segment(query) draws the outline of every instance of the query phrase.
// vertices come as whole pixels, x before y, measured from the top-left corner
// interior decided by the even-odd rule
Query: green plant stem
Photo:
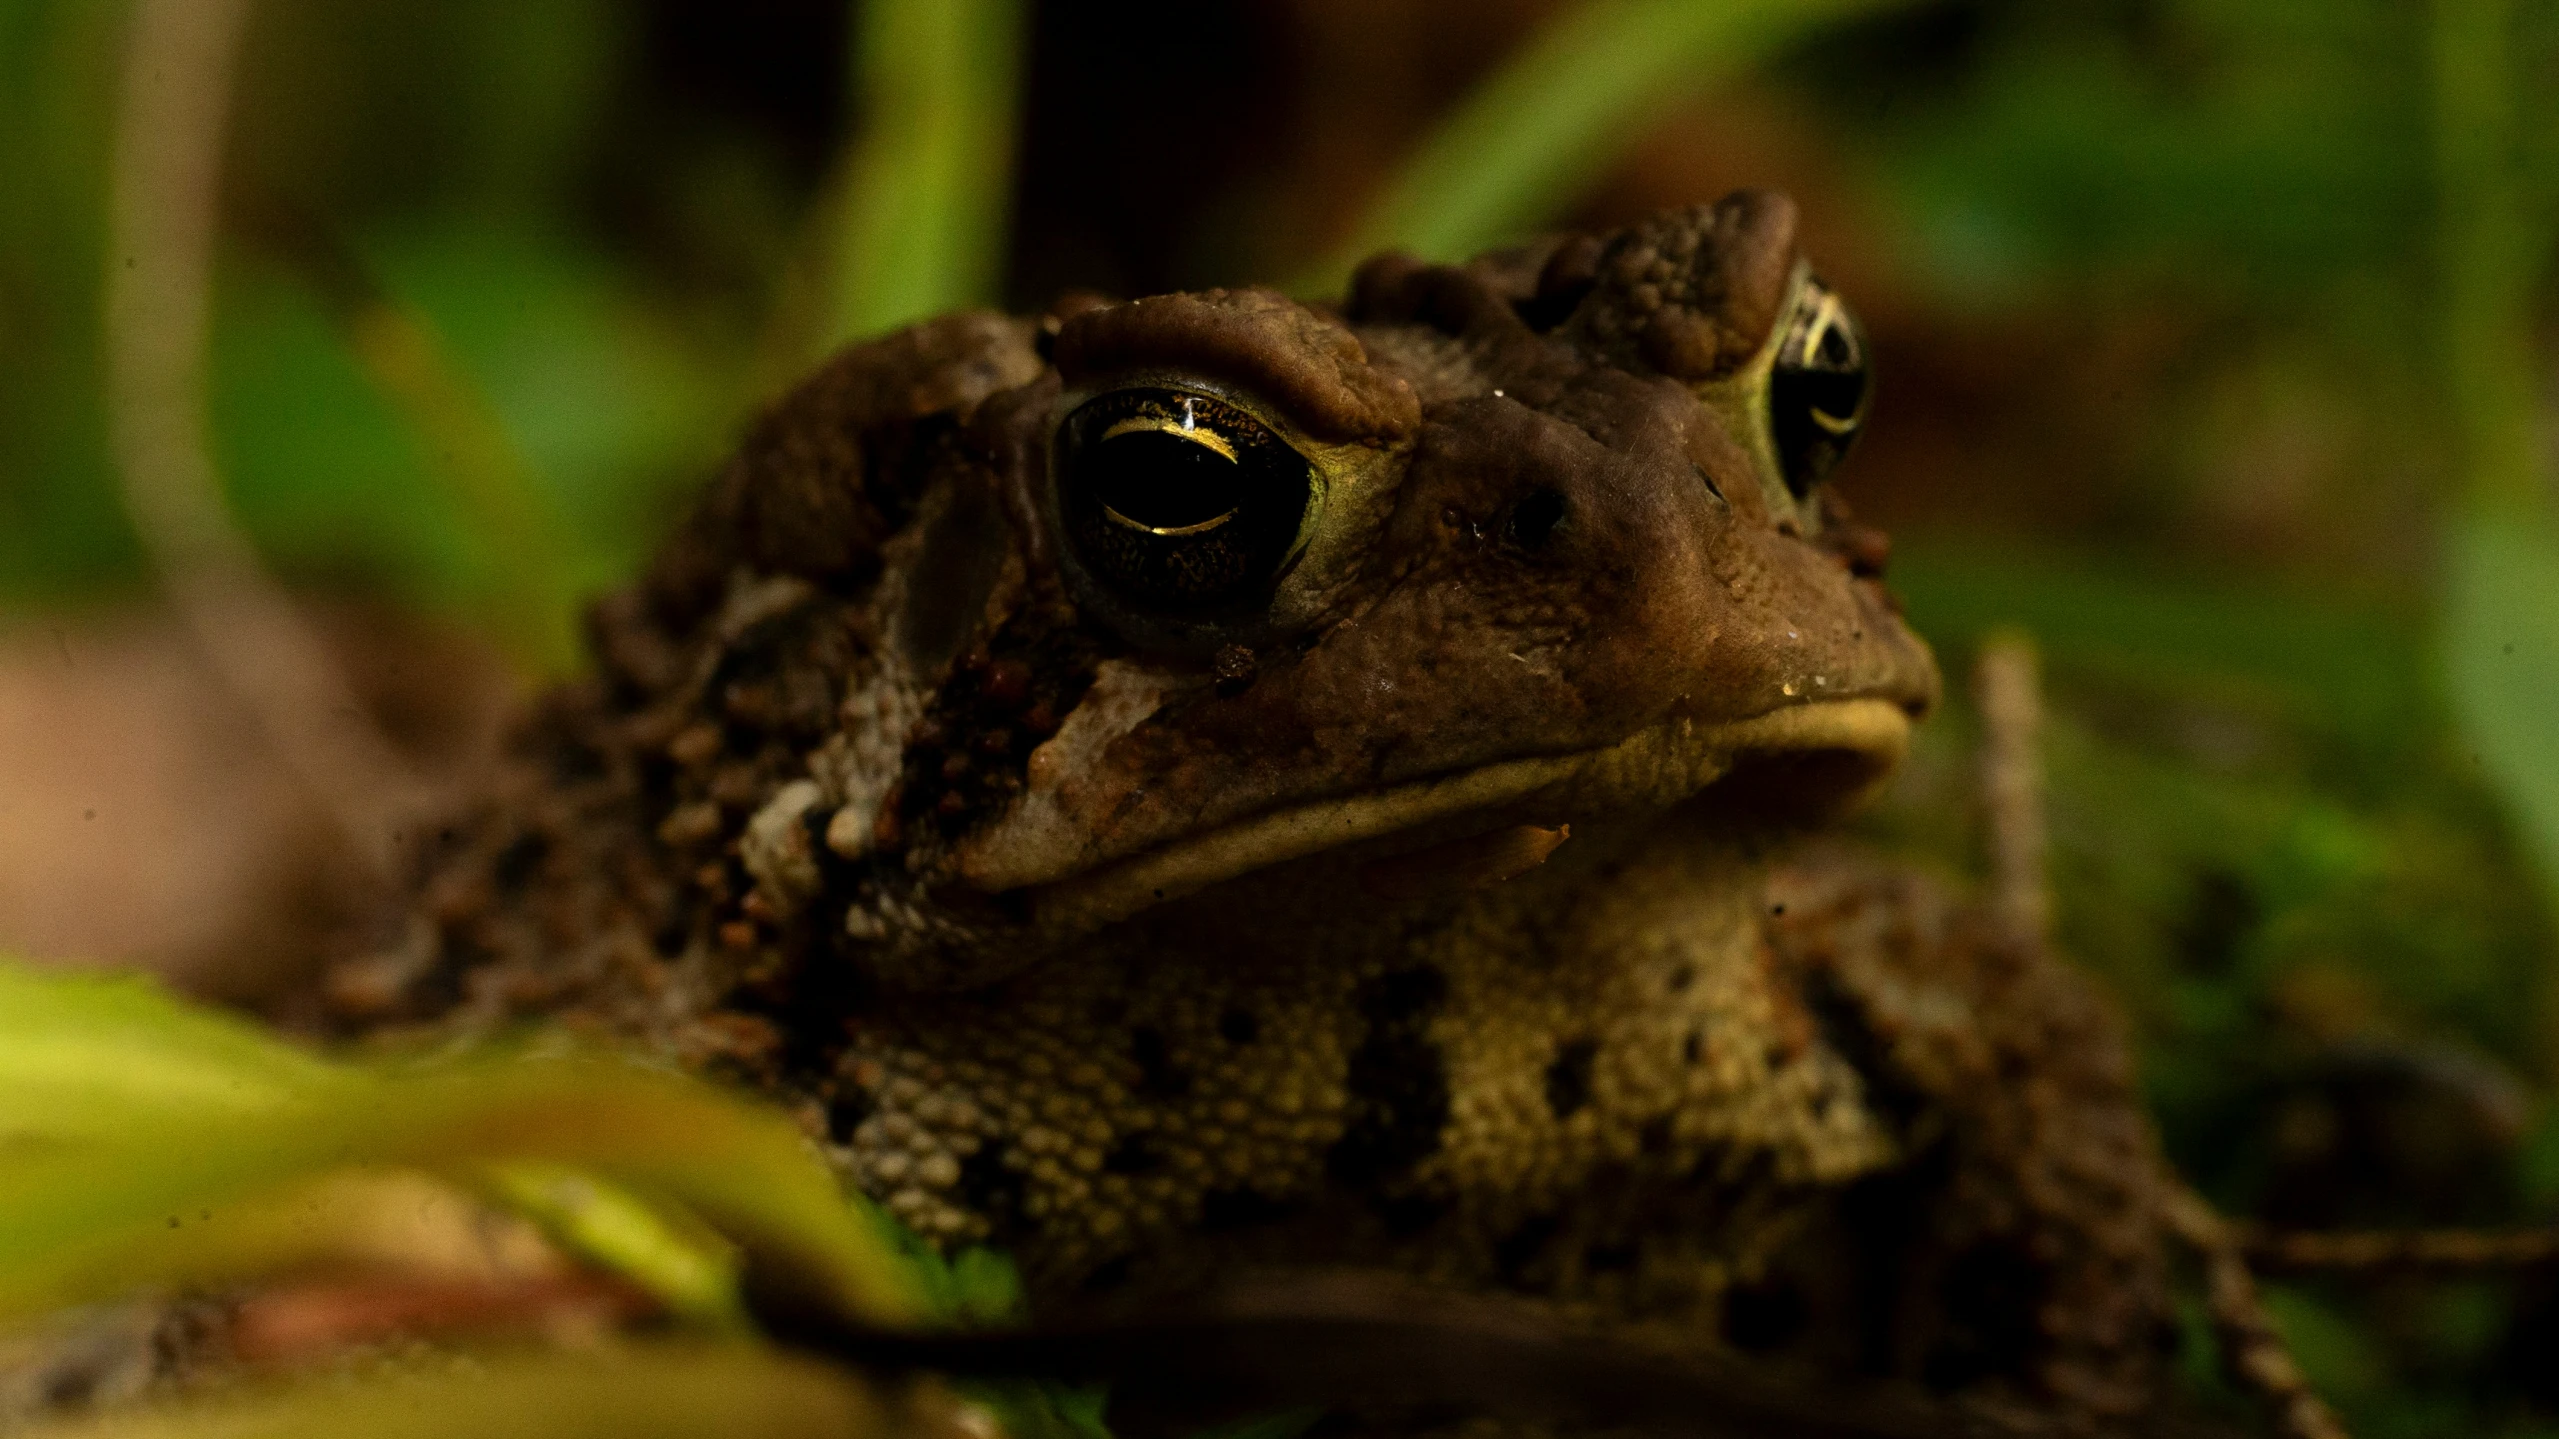
[[[2519,145],[2513,56],[2517,20],[2514,0],[2436,0],[2432,50],[2439,205],[2440,333],[2443,373],[2464,479],[2463,497],[2474,512],[2493,512],[2511,519],[2546,519],[2545,484],[2536,450],[2538,387],[2532,328],[2535,271],[2543,259],[2529,215]]]
[[[2486,773],[2504,798],[2539,867],[2550,914],[2559,917],[2559,740],[2552,731],[2559,708],[2559,528],[2540,444],[2542,363],[2533,334],[2536,283],[2551,246],[2532,218],[2522,157],[2520,99],[2516,82],[2517,13],[2513,0],[2435,0],[2432,37],[2439,222],[2438,242],[2441,374],[2462,486],[2445,534],[2442,640],[2448,694]]]

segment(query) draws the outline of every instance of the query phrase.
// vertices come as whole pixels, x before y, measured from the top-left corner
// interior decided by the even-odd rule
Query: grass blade
[[[945,311],[990,304],[1000,288],[1025,11],[1021,0],[883,0],[858,7],[855,74],[863,110],[850,161],[834,263],[831,345],[877,333]]]
[[[1356,263],[1379,250],[1401,248],[1433,260],[1458,259],[1551,222],[1602,177],[1605,164],[1669,102],[1748,69],[1829,22],[1884,8],[1898,0],[1588,0],[1553,22],[1467,98],[1422,145],[1338,250],[1299,279],[1301,294],[1336,291]]]
[[[33,1138],[56,1141],[105,1136],[139,1120],[163,1117],[218,1118],[258,1113],[323,1092],[340,1079],[339,1071],[322,1060],[277,1042],[242,1021],[180,1003],[151,980],[132,976],[47,973],[0,962],[0,1142]]]
[[[2519,145],[2528,95],[2515,55],[2518,12],[2513,0],[2440,0],[2432,16],[2443,386],[2465,483],[2461,511],[2451,519],[2447,542],[2442,644],[2450,693],[2463,727],[2535,853],[2554,916],[2559,914],[2559,514],[2554,514],[2541,408],[2534,327],[2536,280],[2550,252],[2551,234],[2533,221]]]
[[[2540,869],[2552,915],[2559,915],[2559,537],[2545,527],[2474,516],[2455,524],[2449,537],[2443,639],[2449,695],[2483,767],[2506,802]]]

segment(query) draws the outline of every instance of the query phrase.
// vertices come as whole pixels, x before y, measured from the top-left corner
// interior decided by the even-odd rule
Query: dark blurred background
[[[1893,579],[1955,676],[1996,626],[2020,626],[2042,649],[2059,927],[2132,1015],[2169,1148],[2215,1199],[2285,1225],[2508,1223],[2558,1219],[2559,571],[2552,268],[2559,202],[2559,6],[2515,0],[1825,0],[1797,5],[1616,0],[1253,0],[1235,4],[725,0],[260,0],[241,41],[224,156],[204,397],[221,493],[263,567],[289,587],[373,728],[427,790],[469,763],[510,694],[564,664],[576,602],[631,571],[757,404],[834,342],[948,305],[1265,280],[1317,294],[1364,239],[1446,250],[1774,185],[1799,200],[1806,248],[1870,324],[1881,397],[1843,493],[1898,540]],[[153,964],[217,995],[304,970],[353,906],[325,808],[166,602],[166,558],[135,538],[109,438],[111,189],[132,26],[112,0],[0,0],[0,945],[56,958]],[[2531,1272],[2464,1281],[2369,1276],[2277,1286],[2277,1317],[2362,1434],[2559,1433],[2559,1282]],[[1868,832],[1949,872],[1977,869],[1971,709],[1957,693]]]

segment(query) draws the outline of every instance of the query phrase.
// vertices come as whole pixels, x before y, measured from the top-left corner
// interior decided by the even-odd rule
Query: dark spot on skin
[[[1550,1112],[1559,1120],[1568,1118],[1586,1107],[1591,1099],[1592,1071],[1599,1046],[1596,1039],[1581,1038],[1565,1042],[1545,1072],[1545,1095]]]
[[[1191,1085],[1190,1076],[1172,1062],[1167,1043],[1161,1031],[1151,1027],[1140,1027],[1131,1033],[1130,1054],[1138,1070],[1137,1092],[1147,1097],[1161,1099],[1177,1099],[1188,1095]]]
[[[1838,1199],[1839,1232],[1851,1290],[1853,1331],[1861,1365],[1881,1373],[1898,1362],[1901,1316],[1926,1297],[1909,1293],[1917,1271],[1916,1257],[1953,1165],[1952,1146],[1936,1145],[1905,1167],[1873,1175],[1852,1184]]]
[[[1211,1190],[1202,1196],[1200,1226],[1206,1232],[1227,1232],[1277,1222],[1298,1212],[1302,1206],[1249,1188]]]
[[[1356,999],[1369,1030],[1349,1057],[1347,1069],[1347,1123],[1328,1156],[1328,1170],[1336,1180],[1354,1188],[1372,1189],[1438,1151],[1450,1113],[1450,1090],[1443,1052],[1428,1036],[1429,1021],[1446,999],[1446,978],[1438,968],[1422,966],[1379,975],[1362,983]]]
[[[841,1089],[827,1108],[827,1125],[830,1138],[839,1144],[849,1143],[854,1132],[876,1107],[872,1094],[862,1086],[848,1084]]]
[[[1426,1018],[1444,1003],[1447,989],[1445,975],[1436,967],[1422,966],[1383,974],[1361,985],[1358,1001],[1362,1014],[1373,1025],[1391,1025]]]
[[[1555,491],[1540,489],[1521,500],[1513,509],[1504,527],[1504,537],[1511,544],[1522,550],[1533,553],[1543,549],[1566,514],[1564,497]]]
[[[1787,910],[1786,906],[1782,903],[1776,903],[1771,906],[1770,912],[1772,916],[1782,916],[1786,914]]]
[[[1682,1045],[1683,1061],[1691,1066],[1701,1062],[1703,1048],[1701,1032],[1692,1030],[1684,1039]]]
[[[1710,1188],[1723,1195],[1740,1196],[1756,1193],[1769,1184],[1774,1176],[1774,1160],[1767,1150],[1754,1150],[1747,1153],[1731,1174],[1726,1172],[1730,1156],[1728,1151],[1711,1149],[1699,1157],[1683,1178],[1684,1185],[1693,1188]]]
[[[1606,1273],[1625,1272],[1634,1268],[1638,1257],[1638,1247],[1631,1241],[1593,1243],[1586,1247],[1583,1256],[1583,1267],[1586,1273]]]
[[[1828,970],[1816,970],[1805,977],[1804,998],[1827,1043],[1862,1077],[1874,1109],[1897,1126],[1906,1125],[1921,1111],[1926,1100],[1891,1067],[1887,1047],[1869,1023],[1863,1009]],[[1781,1051],[1774,1063],[1785,1062]]]
[[[957,1193],[963,1204],[988,1222],[991,1240],[1000,1245],[1029,1229],[1024,1209],[1028,1186],[1028,1176],[1004,1163],[1010,1148],[1001,1141],[990,1140],[961,1162]]]
[[[2042,1343],[2038,1319],[2048,1291],[2048,1276],[2042,1267],[2016,1243],[1995,1241],[1978,1244],[1956,1257],[1938,1285],[1950,1331],[1922,1360],[1922,1379],[1933,1389],[1945,1393],[1992,1377],[2029,1374]]]
[[[1165,1158],[1143,1135],[1132,1134],[1122,1137],[1106,1154],[1103,1161],[1104,1173],[1135,1177],[1155,1174],[1163,1168]]]
[[[595,748],[570,735],[556,735],[549,749],[546,767],[554,780],[565,787],[573,787],[586,782],[602,778],[609,772],[604,756]]]
[[[1251,1044],[1259,1038],[1259,1018],[1250,1010],[1240,1007],[1229,1007],[1222,1012],[1218,1020],[1218,1032],[1225,1041],[1238,1046]]]
[[[1695,980],[1695,968],[1689,965],[1681,965],[1674,969],[1667,979],[1667,987],[1671,993],[1680,993],[1686,991]]]
[[[496,855],[492,862],[492,879],[501,890],[513,890],[521,887],[532,877],[549,851],[550,843],[547,836],[536,833],[519,836]]]
[[[1525,1287],[1528,1269],[1541,1258],[1561,1230],[1561,1219],[1554,1214],[1531,1216],[1495,1243],[1493,1255],[1497,1272],[1503,1283],[1512,1287]]]
[[[1755,1285],[1738,1285],[1726,1291],[1723,1302],[1722,1328],[1727,1341],[1744,1352],[1763,1353],[1784,1347],[1802,1334],[1810,1317],[1803,1295],[1795,1285],[1782,1279]]]

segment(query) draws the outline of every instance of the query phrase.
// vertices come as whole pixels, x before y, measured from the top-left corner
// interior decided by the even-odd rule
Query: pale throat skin
[[[1772,862],[1781,837],[1835,816],[1888,774],[1939,691],[1934,663],[1879,583],[1880,538],[1849,524],[1818,482],[1863,415],[1863,340],[1796,252],[1789,204],[1758,194],[1443,268],[1389,256],[1365,266],[1338,311],[1254,289],[1063,304],[1038,320],[956,315],[844,353],[771,411],[642,584],[597,608],[598,678],[555,696],[522,730],[514,765],[433,875],[403,943],[339,973],[331,999],[354,1025],[552,1015],[620,1031],[786,1096],[855,1184],[936,1243],[999,1243],[1052,1298],[1260,1263],[1376,1263],[1749,1341],[1728,1312],[1850,1196],[1935,1154],[1931,1193],[2022,1185],[2004,1220],[2050,1271],[1998,1383],[2066,1364],[2139,1369],[2146,1295],[2063,1322],[2058,1299],[2156,1270],[2133,1215],[2148,1148],[2106,1020],[2037,961],[1999,959],[1949,906],[1894,881]],[[1981,1077],[2069,1032],[2020,1119]],[[1828,1363],[1866,1343],[1813,1299],[1803,1354]],[[1862,1292],[1834,1255],[1806,1270],[1805,1293]],[[1974,1233],[1962,1217],[1916,1223],[1913,1256]]]

